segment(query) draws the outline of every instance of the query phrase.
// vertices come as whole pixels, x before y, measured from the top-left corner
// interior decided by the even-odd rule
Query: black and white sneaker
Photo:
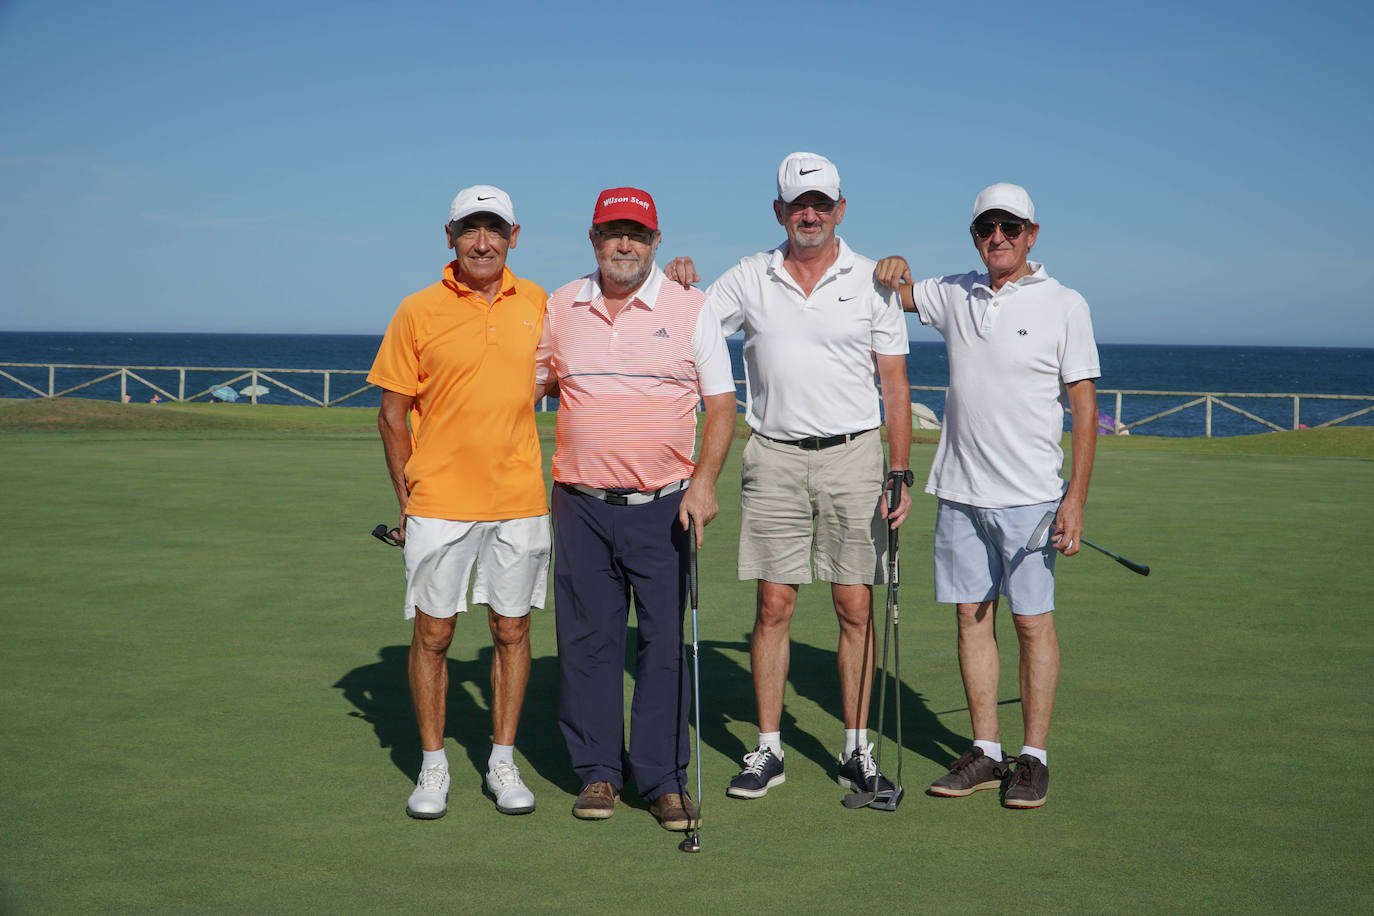
[[[727,796],[748,799],[763,797],[772,786],[785,782],[782,760],[770,748],[760,747],[743,757],[745,767],[730,783],[727,789]]]
[[[870,743],[866,749],[855,750],[848,758],[840,758],[840,766],[837,779],[839,784],[852,792],[881,793],[891,793],[894,789],[894,785],[878,771],[878,767],[871,755],[874,744]]]

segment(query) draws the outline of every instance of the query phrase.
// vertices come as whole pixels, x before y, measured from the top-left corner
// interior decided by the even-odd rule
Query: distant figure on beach
[[[751,640],[751,662],[759,722],[758,747],[744,756],[742,771],[728,784],[727,795],[743,799],[758,798],[785,781],[781,723],[790,653],[790,625],[801,586],[816,577],[828,582],[839,627],[837,656],[844,732],[836,780],[856,792],[892,791],[894,785],[878,771],[866,730],[876,647],[872,624],[872,585],[884,581],[888,528],[901,525],[910,510],[909,448],[912,413],[906,372],[907,328],[894,294],[873,282],[874,262],[854,252],[835,232],[847,213],[837,167],[824,156],[797,151],[779,165],[773,214],[787,237],[778,247],[746,257],[713,283],[706,294],[727,335],[743,329],[748,398],[746,418],[753,432],[743,452],[738,577],[756,580],[756,617]],[[884,494],[887,480],[880,426],[884,414],[888,435],[888,462],[901,487],[898,507],[889,518]],[[698,279],[689,258],[670,263],[667,275],[680,280]],[[874,385],[875,366],[882,398]]]
[[[929,790],[935,796],[960,797],[1007,783],[1002,802],[1011,808],[1035,808],[1045,803],[1048,786],[1047,743],[1061,660],[1054,623],[1054,548],[1068,556],[1077,553],[1095,450],[1097,426],[1096,386],[1100,364],[1086,301],[1027,258],[1040,230],[1029,194],[1019,186],[999,182],[982,190],[975,199],[970,235],[986,269],[914,283],[906,260],[892,256],[877,263],[876,280],[899,290],[903,306],[945,336],[951,375],[943,429],[925,491],[938,497],[935,539],[935,599],[956,604],[959,658],[975,742]],[[1025,743],[1015,761],[1003,760],[997,714],[999,660],[994,625],[1000,593],[1007,595],[1020,648],[1020,684]],[[1067,482],[1060,480],[1064,406],[1073,414],[1071,474]],[[1027,541],[1047,511],[1058,511],[1048,544],[1028,550]]]
[[[408,672],[423,752],[419,777],[405,809],[413,818],[432,819],[445,815],[450,778],[444,743],[447,691],[447,652],[455,631],[456,614],[467,610],[466,596],[474,564],[473,601],[486,607],[494,651],[491,674],[493,741],[484,785],[503,814],[533,812],[536,800],[523,783],[512,752],[530,669],[529,615],[532,606],[543,608],[550,549],[549,519],[533,407],[535,353],[543,324],[547,296],[540,286],[516,277],[506,266],[508,250],[515,248],[520,230],[509,195],[494,186],[478,185],[463,189],[452,202],[444,235],[455,254],[441,280],[403,300],[391,321],[367,380],[383,389],[378,421],[389,475],[400,506],[400,520],[391,535],[403,543],[406,578],[404,617],[414,620]]]
[[[149,398],[149,404],[158,404],[162,402],[162,398],[157,394],[155,394]]]
[[[734,432],[734,383],[723,335],[701,292],[667,280],[653,260],[662,238],[653,196],[638,188],[612,188],[598,194],[588,234],[598,269],[556,290],[549,299],[536,383],[558,393],[557,444],[553,460],[554,591],[559,673],[559,721],[581,789],[571,812],[582,820],[611,818],[628,775],[664,829],[680,831],[699,827],[700,811],[685,789],[691,692],[682,641],[690,519],[698,544],[718,509],[715,484]],[[630,597],[636,610],[637,644],[628,754],[625,749],[624,660]],[[706,405],[701,456],[694,456],[697,401]]]

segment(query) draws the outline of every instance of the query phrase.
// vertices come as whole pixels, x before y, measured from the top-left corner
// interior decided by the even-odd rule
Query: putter
[[[902,780],[902,727],[898,589],[899,583],[898,542],[898,529],[888,527],[888,583],[879,695],[877,757],[880,773],[881,767],[884,731],[889,635],[893,650],[894,674],[894,706],[896,722],[897,764],[896,781],[892,790],[852,793],[844,797],[841,803],[848,808],[868,807],[885,811],[895,811],[904,795]],[[889,515],[896,509],[900,501],[901,485],[913,486],[914,480],[913,471],[890,471],[886,496]]]
[[[1026,550],[1037,551],[1049,545],[1045,541],[1046,532],[1056,518],[1057,510],[1049,510],[1044,516],[1033,531],[1025,546]],[[1080,537],[1081,543],[1092,548],[1114,560],[1139,575],[1147,576],[1151,573],[1148,565],[1135,562],[1123,557],[1092,542],[1085,538]]]
[[[695,756],[697,803],[699,813],[702,796],[701,755],[701,724],[698,627],[698,569],[695,525],[694,520],[689,520],[687,536],[689,544],[688,590],[692,619],[692,637],[693,698],[696,730],[695,743]],[[682,852],[699,853],[701,849],[699,825],[695,832],[689,831],[678,847]]]

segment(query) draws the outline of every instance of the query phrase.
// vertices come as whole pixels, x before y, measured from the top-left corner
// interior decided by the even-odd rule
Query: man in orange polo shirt
[[[457,257],[445,267],[443,280],[404,299],[391,321],[367,381],[384,389],[378,423],[389,473],[400,507],[400,523],[391,535],[403,544],[407,584],[403,614],[415,622],[409,660],[409,678],[423,749],[419,778],[405,809],[412,818],[431,819],[444,816],[450,779],[443,747],[447,688],[447,650],[453,637],[457,613],[466,611],[466,595],[474,564],[473,601],[486,606],[494,650],[491,673],[493,744],[484,786],[503,814],[533,812],[535,803],[514,762],[513,745],[530,670],[529,611],[544,604],[550,545],[548,514],[533,407],[535,353],[544,321],[546,294],[537,284],[515,277],[506,266],[507,250],[516,247],[519,229],[509,197],[497,187],[479,185],[462,190],[452,203],[444,234]]]

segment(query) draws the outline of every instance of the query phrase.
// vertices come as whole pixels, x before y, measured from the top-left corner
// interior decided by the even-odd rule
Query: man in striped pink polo
[[[694,522],[697,542],[719,509],[714,488],[734,430],[735,402],[731,368],[721,329],[700,291],[668,281],[653,260],[661,239],[653,197],[636,188],[615,188],[598,195],[589,236],[599,269],[558,289],[549,300],[537,363],[537,387],[559,396],[552,504],[555,545],[554,591],[559,671],[559,719],[574,769],[583,783],[572,813],[589,821],[610,818],[628,775],[665,829],[686,830],[699,826],[700,812],[685,791],[690,689],[682,642],[689,520]],[[630,595],[637,621],[637,657],[628,756],[625,752],[622,673]],[[705,423],[700,461],[693,463],[697,401],[705,401]]]

